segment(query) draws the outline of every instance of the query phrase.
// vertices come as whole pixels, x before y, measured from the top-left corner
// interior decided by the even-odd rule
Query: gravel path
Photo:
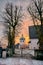
[[[0,57],[0,65],[43,65],[43,61],[36,60],[28,59],[16,58],[11,58],[1,59]]]

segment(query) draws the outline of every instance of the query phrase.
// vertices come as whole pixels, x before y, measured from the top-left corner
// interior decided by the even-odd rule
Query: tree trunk
[[[12,47],[12,51],[14,55],[15,53],[15,28],[13,28],[13,34],[12,32],[13,38],[12,43],[13,41]]]
[[[40,48],[38,49],[43,50],[43,22],[42,17],[40,17],[41,19],[40,18],[41,22],[41,32],[40,30],[41,33],[40,38],[39,42],[40,40],[39,44],[40,42],[39,47]]]

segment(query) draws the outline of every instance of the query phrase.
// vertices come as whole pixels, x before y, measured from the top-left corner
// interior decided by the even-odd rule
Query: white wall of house
[[[39,47],[39,45],[37,45],[38,39],[30,39],[31,43],[29,45],[29,49],[35,49],[33,48],[38,49]]]

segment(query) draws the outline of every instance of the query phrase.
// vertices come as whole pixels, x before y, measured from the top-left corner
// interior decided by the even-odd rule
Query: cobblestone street
[[[43,61],[36,60],[28,59],[16,58],[5,58],[7,59],[0,58],[0,65],[43,65]]]

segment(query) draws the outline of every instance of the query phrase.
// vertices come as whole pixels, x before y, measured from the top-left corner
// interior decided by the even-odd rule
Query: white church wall
[[[38,39],[31,39],[31,43],[29,45],[29,49],[38,49],[39,47],[38,43],[37,45]]]

